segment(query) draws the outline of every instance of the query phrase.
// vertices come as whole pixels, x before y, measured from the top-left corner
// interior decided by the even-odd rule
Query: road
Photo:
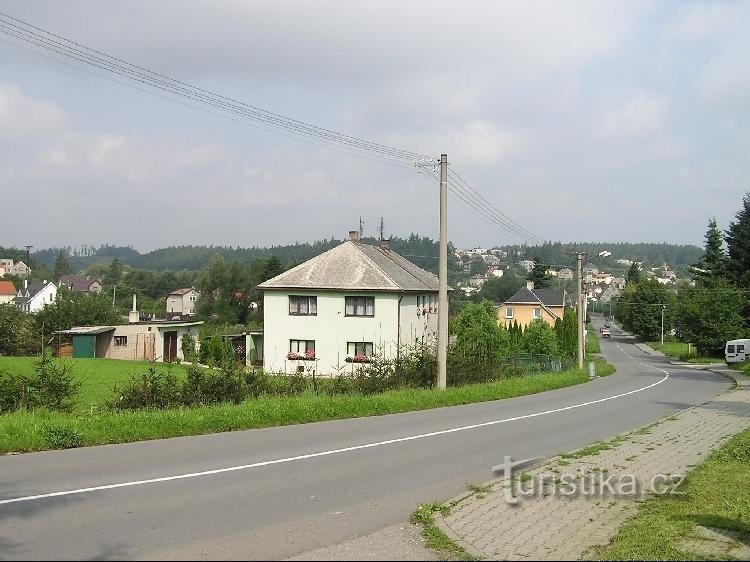
[[[420,502],[447,499],[460,493],[467,485],[492,479],[491,467],[500,463],[506,454],[518,459],[553,455],[648,424],[656,419],[709,400],[729,387],[728,381],[718,374],[670,365],[664,358],[646,356],[614,327],[611,341],[602,341],[602,354],[617,367],[617,374],[578,386],[515,399],[402,414],[155,441],[0,457],[0,559],[199,559],[279,559],[347,540],[405,521]]]

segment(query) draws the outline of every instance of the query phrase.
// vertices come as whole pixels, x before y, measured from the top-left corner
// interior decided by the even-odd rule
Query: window
[[[745,348],[744,344],[739,344],[736,346],[737,352],[738,353],[744,353],[745,349]]]
[[[371,357],[373,354],[373,344],[370,342],[347,342],[347,355],[352,357],[357,356],[362,356]]]
[[[735,353],[735,346],[733,345],[727,345],[727,349],[726,351],[731,354]]]
[[[127,336],[114,336],[114,345],[119,347],[120,346],[127,346]]]
[[[303,355],[307,353],[315,353],[315,340],[290,340],[290,345],[289,352],[298,354]]]
[[[505,312],[505,318],[513,318],[514,314],[514,310],[513,307],[506,307]]]
[[[289,295],[289,315],[317,315],[317,296],[295,296]]]
[[[198,298],[194,295],[192,295],[189,297],[189,301],[191,302],[195,302],[197,299]]]
[[[374,317],[374,297],[361,297],[347,296],[345,299],[345,316],[359,316]]]
[[[541,319],[542,317],[542,309],[540,308],[535,308],[534,311],[534,318],[537,319]]]

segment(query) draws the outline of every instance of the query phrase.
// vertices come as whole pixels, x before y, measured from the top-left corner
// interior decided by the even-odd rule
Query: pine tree
[[[630,267],[627,274],[626,281],[627,284],[638,284],[642,279],[640,267],[638,263],[633,263]]]
[[[743,205],[736,215],[736,220],[730,224],[725,236],[728,257],[727,266],[729,277],[738,285],[745,288],[750,288],[750,192],[743,197]]]
[[[67,275],[71,273],[71,269],[66,257],[61,250],[58,254],[55,264],[53,273],[55,282],[58,282],[62,276]]]
[[[547,266],[540,262],[539,258],[534,258],[534,266],[527,277],[527,280],[534,282],[534,288],[541,289],[549,287],[551,282],[551,277],[547,272]]]
[[[708,229],[705,235],[705,242],[704,246],[705,252],[701,260],[693,266],[696,270],[696,277],[704,282],[710,279],[715,280],[726,276],[727,258],[723,246],[723,240],[715,218],[709,221],[708,225]]]

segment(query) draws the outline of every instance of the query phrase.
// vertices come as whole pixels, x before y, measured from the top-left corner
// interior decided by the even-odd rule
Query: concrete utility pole
[[[578,363],[578,368],[582,370],[584,362],[585,338],[585,309],[583,269],[583,264],[586,254],[582,252],[576,253],[577,263],[578,287]]]
[[[664,344],[664,314],[666,306],[662,304],[661,313],[661,345],[663,348]]]
[[[448,334],[448,323],[449,309],[447,287],[447,170],[448,162],[446,154],[442,154],[440,160],[440,210],[439,214],[440,220],[439,261],[439,287],[438,316],[437,383],[438,388],[445,389],[447,382],[447,356]]]

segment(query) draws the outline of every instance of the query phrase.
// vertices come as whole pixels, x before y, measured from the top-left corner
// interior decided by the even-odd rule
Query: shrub
[[[32,383],[32,389],[30,405],[38,407],[45,407],[52,410],[63,411],[70,411],[74,404],[75,398],[80,390],[81,384],[73,375],[73,364],[64,360],[53,360],[51,349],[45,348],[35,366],[37,377]]]
[[[56,449],[63,449],[76,448],[83,445],[83,436],[78,432],[71,428],[60,426],[45,426],[42,429],[43,436],[49,448]]]
[[[116,386],[115,391],[116,396],[109,406],[124,409],[153,408],[167,408],[177,406],[181,404],[179,383],[169,366],[166,371],[157,369],[156,364],[152,360],[146,372],[140,375],[134,375],[121,389]]]

